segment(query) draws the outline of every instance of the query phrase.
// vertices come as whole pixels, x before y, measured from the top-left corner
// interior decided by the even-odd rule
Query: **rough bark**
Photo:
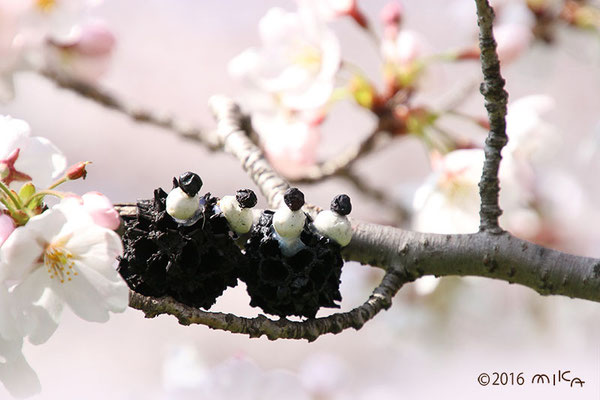
[[[496,43],[492,33],[494,13],[487,0],[475,0],[477,8],[479,31],[480,58],[484,80],[480,87],[481,94],[484,96],[485,104],[488,113],[490,128],[484,147],[485,159],[481,179],[479,184],[481,201],[480,214],[480,231],[486,231],[490,233],[498,234],[503,232],[499,225],[498,220],[502,212],[499,206],[499,193],[500,189],[498,175],[501,158],[501,152],[507,141],[505,115],[506,117],[508,93],[504,90],[505,82],[500,73],[500,65],[496,49]]]

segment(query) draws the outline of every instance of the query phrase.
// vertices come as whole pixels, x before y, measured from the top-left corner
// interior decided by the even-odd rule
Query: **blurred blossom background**
[[[426,277],[401,289],[392,307],[359,330],[322,336],[315,342],[254,339],[197,326],[182,326],[168,315],[145,321],[141,312],[131,309],[103,324],[90,324],[66,313],[62,327],[43,347],[26,344],[24,352],[41,379],[43,392],[34,399],[178,400],[183,399],[323,399],[516,398],[597,399],[600,395],[600,307],[594,303],[554,296],[543,297],[529,289],[487,279]],[[358,1],[358,7],[384,42],[381,46],[349,16],[323,21],[336,33],[344,65],[356,65],[378,90],[388,85],[381,62],[412,69],[414,60],[452,53],[464,61],[430,63],[416,83],[411,105],[434,111],[456,104],[421,135],[402,133],[387,137],[386,145],[357,161],[352,171],[384,196],[383,202],[341,176],[301,186],[309,202],[325,207],[338,192],[352,197],[354,218],[416,230],[459,233],[476,231],[478,203],[472,204],[482,163],[475,147],[485,138],[483,100],[477,91],[481,66],[471,53],[478,40],[473,0],[402,0],[400,30],[389,33],[379,16],[388,1]],[[249,47],[261,47],[258,23],[272,6],[292,12],[299,6],[293,1],[104,0],[90,11],[93,22],[85,37],[70,45],[85,56],[65,66],[70,74],[98,83],[134,105],[174,115],[206,130],[215,128],[206,103],[211,95],[223,93],[235,98],[267,125],[254,122],[270,158],[291,177],[316,160],[324,160],[367,137],[377,125],[376,116],[343,90],[324,121],[311,114],[306,118],[319,121],[311,132],[303,125],[287,130],[286,114],[265,117],[263,102],[236,73],[231,61]],[[504,226],[519,236],[557,249],[600,258],[600,188],[596,172],[600,164],[600,39],[593,15],[587,19],[573,12],[553,21],[531,1],[495,1],[498,16],[497,33],[509,102],[508,133],[512,140],[505,151],[501,177]],[[139,123],[57,86],[39,74],[25,71],[14,74],[15,97],[0,107],[0,113],[28,121],[34,135],[47,137],[64,152],[70,163],[91,159],[87,180],[77,183],[77,192],[100,190],[116,203],[151,197],[155,187],[170,188],[172,177],[191,169],[205,181],[203,189],[219,197],[253,185],[232,156],[206,149],[153,126]],[[361,305],[381,278],[382,270],[347,262],[342,273],[342,311]],[[256,317],[242,284],[226,292],[211,310]],[[525,373],[525,386],[481,387],[476,381],[481,372]],[[551,374],[566,370],[585,381],[584,388],[529,384],[535,373]],[[450,131],[456,151],[446,154],[425,142],[443,137]],[[336,87],[357,88],[357,76],[350,67],[336,77]],[[47,51],[48,60],[65,60],[61,43]],[[95,63],[110,50],[111,61]],[[399,209],[409,212],[414,218],[399,217]],[[9,396],[1,387],[0,398]]]

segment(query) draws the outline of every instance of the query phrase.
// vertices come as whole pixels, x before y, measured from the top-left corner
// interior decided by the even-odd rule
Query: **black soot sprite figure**
[[[236,286],[239,270],[246,260],[241,251],[234,242],[227,221],[217,206],[217,198],[211,197],[210,192],[201,197],[199,193],[203,182],[196,173],[186,172],[173,182],[173,189],[168,195],[161,188],[154,190],[154,200],[144,200],[137,203],[138,211],[135,217],[125,218],[125,231],[123,235],[124,254],[119,263],[119,271],[132,290],[144,295],[157,297],[170,296],[180,302],[190,306],[207,309],[211,307],[227,287]]]
[[[313,225],[308,217],[301,209],[304,204],[304,195],[296,188],[289,188],[284,195],[284,205],[276,211],[265,210],[253,227],[245,248],[248,261],[244,266],[241,278],[246,284],[251,300],[250,305],[260,307],[264,312],[282,317],[291,316],[314,318],[320,307],[340,308],[336,301],[342,301],[339,289],[342,264],[341,247],[349,243],[351,235],[351,228],[346,216],[351,208],[348,196],[341,201],[342,207],[332,207],[331,216],[324,219],[317,216],[316,221],[322,221],[317,225]]]

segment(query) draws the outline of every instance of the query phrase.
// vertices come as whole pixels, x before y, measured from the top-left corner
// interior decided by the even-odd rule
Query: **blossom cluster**
[[[371,111],[392,134],[414,134],[430,146],[448,139],[428,136],[442,136],[436,129],[435,123],[440,114],[431,108],[413,104],[412,99],[427,79],[429,69],[438,63],[478,60],[479,51],[475,34],[462,48],[435,53],[421,33],[403,27],[405,13],[401,2],[391,1],[381,11],[378,33],[373,23],[367,19],[355,0],[335,0],[321,1],[297,0],[297,11],[289,11],[279,8],[271,8],[259,22],[259,35],[262,46],[245,50],[229,63],[229,73],[249,89],[251,99],[248,103],[261,143],[267,156],[276,169],[291,178],[301,177],[306,168],[316,164],[321,126],[337,102],[346,99],[354,100],[356,104]],[[343,57],[340,41],[329,24],[333,19],[350,18],[368,35],[376,39],[379,47],[384,88],[379,89],[361,68]],[[495,28],[501,62],[506,65],[518,58],[529,45],[532,36],[527,27],[514,23],[505,23]],[[443,143],[443,152],[457,147],[457,143]],[[398,99],[404,99],[396,105]]]
[[[401,1],[391,1],[382,8],[378,25],[366,18],[355,0],[333,0],[323,1],[297,0],[295,12],[273,7],[259,22],[260,47],[247,49],[229,63],[229,72],[247,87],[252,100],[248,105],[261,145],[274,167],[289,178],[305,178],[310,167],[318,167],[318,151],[323,123],[340,100],[348,100],[371,113],[378,120],[374,132],[387,132],[390,137],[412,136],[423,143],[434,171],[415,192],[410,209],[412,216],[411,227],[419,231],[445,233],[462,233],[477,232],[479,224],[479,182],[484,161],[483,138],[488,126],[484,118],[459,110],[458,106],[442,107],[420,103],[418,95],[432,86],[440,92],[441,66],[469,62],[473,67],[473,75],[480,74],[478,63],[480,52],[477,39],[474,4],[469,5],[468,39],[455,48],[437,50],[418,30],[406,28],[407,13]],[[508,144],[502,153],[503,159],[500,170],[502,226],[520,237],[547,244],[554,240],[549,224],[552,200],[544,197],[541,185],[548,155],[556,148],[558,136],[554,127],[544,120],[544,115],[554,107],[552,98],[545,95],[529,95],[509,104],[507,123]],[[535,19],[529,2],[497,0],[492,3],[499,16],[494,27],[498,57],[503,68],[510,66],[529,48],[534,39]],[[339,39],[330,25],[331,20],[348,18],[374,42],[380,55],[380,79],[371,77],[358,65],[345,59]],[[468,136],[447,127],[447,118],[459,118],[475,127],[482,134]]]
[[[94,81],[106,72],[115,41],[115,37],[103,22],[89,17],[90,8],[100,1],[96,0],[0,0],[0,101],[7,101],[14,95],[13,78],[15,72],[27,70],[44,70],[86,81]]]
[[[115,269],[116,260],[123,252],[120,238],[114,231],[120,224],[119,215],[105,196],[97,192],[86,193],[82,196],[58,191],[57,187],[64,182],[85,177],[87,162],[80,162],[68,168],[64,155],[46,138],[31,136],[29,125],[24,121],[0,115],[0,379],[14,396],[26,397],[40,390],[40,384],[36,375],[23,356],[22,347],[24,339],[35,345],[45,343],[52,335],[58,326],[64,306],[68,305],[75,314],[88,321],[107,322],[110,312],[123,312],[128,304],[128,287]],[[47,197],[61,199],[51,206]]]

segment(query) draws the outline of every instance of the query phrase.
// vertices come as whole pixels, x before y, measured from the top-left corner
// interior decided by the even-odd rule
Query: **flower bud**
[[[68,180],[75,180],[80,178],[85,179],[87,175],[86,166],[91,163],[90,161],[86,161],[84,162],[80,162],[76,164],[71,166],[67,169],[66,174],[65,174]]]
[[[116,40],[113,34],[103,23],[98,22],[94,22],[79,27],[73,31],[71,35],[64,40],[60,41],[52,40],[48,41],[46,49],[46,60],[49,67],[56,72],[65,74],[85,81],[94,82],[107,71]]]
[[[397,1],[389,1],[381,10],[380,15],[380,19],[383,24],[385,28],[390,27],[396,27],[401,23],[403,12],[403,7],[401,3]]]
[[[108,198],[101,193],[97,192],[88,192],[81,197],[85,209],[97,225],[104,227],[108,229],[115,230],[119,227],[121,221],[119,215]]]
[[[35,187],[32,182],[27,182],[27,183],[23,185],[20,189],[18,194],[20,199],[23,200],[29,199],[32,195],[34,195],[36,191]]]
[[[351,80],[349,84],[350,88],[349,88],[355,101],[361,106],[368,109],[372,109],[375,99],[376,95],[374,87],[364,78],[356,74]]]

